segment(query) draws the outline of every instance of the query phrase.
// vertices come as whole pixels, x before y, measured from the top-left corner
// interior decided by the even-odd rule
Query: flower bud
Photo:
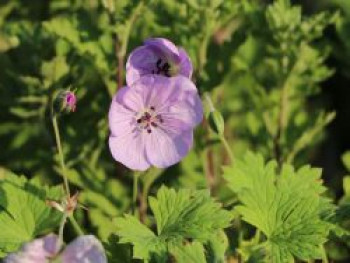
[[[224,134],[224,121],[223,117],[220,112],[216,110],[211,99],[207,93],[204,94],[204,95],[207,101],[210,113],[209,112],[208,120],[210,128],[216,133],[221,136],[222,135]]]
[[[74,91],[69,90],[65,90],[60,92],[59,93],[54,102],[54,109],[56,113],[67,112],[67,113],[74,112],[75,112],[76,108],[77,99]]]
[[[223,135],[224,133],[224,120],[220,112],[216,110],[210,112],[208,117],[209,125],[212,130],[219,135]]]

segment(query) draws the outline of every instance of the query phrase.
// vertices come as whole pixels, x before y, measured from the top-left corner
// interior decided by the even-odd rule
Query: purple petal
[[[202,121],[203,117],[203,108],[201,100],[198,94],[194,83],[187,78],[180,76],[171,79],[175,82],[174,89],[181,90],[181,92],[178,97],[178,102],[170,107],[169,108],[169,113],[177,116],[177,119],[185,121],[188,125],[192,127],[192,128],[196,126]]]
[[[130,87],[126,86],[118,90],[118,92],[115,97],[115,101],[122,105],[127,109],[130,111],[137,112],[144,107],[143,100],[141,94],[137,92],[129,92]]]
[[[175,137],[173,137],[168,133],[161,129],[157,129],[147,138],[146,143],[146,150],[147,158],[152,165],[159,168],[164,168],[168,167],[177,163],[188,153],[192,146],[193,140],[193,133],[191,129]]]
[[[135,130],[134,132],[128,133],[122,136],[113,136],[113,135],[109,137],[109,147],[113,157],[117,161],[123,163],[124,165],[133,170],[137,170],[142,171],[146,170],[150,165],[146,160],[144,144],[144,137],[143,139],[144,134],[139,132]]]
[[[155,69],[156,64],[159,58],[161,58],[161,54],[153,49],[146,46],[142,46],[137,48],[132,52],[128,58],[126,65],[126,83],[130,86],[134,83],[139,80],[141,76],[151,74]]]
[[[149,106],[153,106],[159,110],[159,109],[169,105],[174,101],[176,101],[178,96],[181,91],[175,88],[175,83],[174,78],[170,78],[159,75],[148,75],[141,78],[139,82],[135,86],[143,92],[144,104],[149,107]]]
[[[178,48],[170,41],[164,38],[151,38],[144,41],[145,46],[148,46],[160,51],[161,52],[168,58],[176,63],[178,63],[180,62],[179,58],[180,56]]]
[[[190,59],[190,58],[186,52],[183,48],[179,48],[180,63],[179,70],[179,74],[184,76],[191,79],[193,71],[192,63]]]
[[[149,96],[144,103],[146,105],[151,105],[156,107],[157,112],[165,118],[165,122],[168,123],[175,120],[182,121],[181,131],[193,128],[201,122],[203,117],[203,107],[199,96],[198,96],[196,87],[190,80],[184,77],[180,76],[170,78],[156,75],[152,76],[143,77],[141,81],[149,83],[143,87],[144,92],[148,92],[153,94],[153,96]],[[149,91],[148,90],[150,86],[153,92]]]
[[[44,263],[48,262],[48,259],[55,256],[59,249],[57,246],[58,242],[58,237],[52,234],[42,238],[34,240],[23,245],[19,252],[9,254],[4,260],[4,263]]]
[[[124,87],[119,90],[117,94],[113,97],[109,112],[109,116],[108,117],[110,130],[113,136],[118,136],[123,135],[127,132],[129,133],[133,130],[132,122],[135,114],[143,108],[142,99],[141,95],[135,90],[129,92],[129,87]]]
[[[62,263],[106,263],[107,261],[105,253],[103,248],[101,244],[94,236],[90,235],[84,235],[86,236],[81,236],[76,239],[66,247],[66,248],[62,253],[61,257]]]
[[[144,149],[143,134],[137,131],[135,115],[144,108],[139,105],[143,105],[142,90],[135,88],[124,87],[118,91],[117,95],[113,98],[109,113],[109,125],[111,132],[109,139],[109,147],[113,157],[117,161],[122,163],[130,169],[139,170],[145,170],[150,166],[145,157]]]

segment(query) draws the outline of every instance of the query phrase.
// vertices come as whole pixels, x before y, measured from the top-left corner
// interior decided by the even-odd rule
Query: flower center
[[[176,67],[168,63],[167,61],[160,58],[157,61],[155,66],[155,70],[152,70],[152,74],[160,74],[169,77],[173,76],[177,74],[176,69]]]
[[[164,121],[161,115],[156,113],[155,111],[155,107],[154,106],[150,106],[152,107],[146,109],[140,114],[136,120],[137,123],[139,128],[142,130],[148,131],[147,132],[148,134],[152,133],[152,129],[157,128],[159,125],[160,124],[164,122]]]

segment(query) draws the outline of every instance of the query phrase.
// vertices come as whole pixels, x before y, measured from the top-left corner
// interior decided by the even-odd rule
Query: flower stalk
[[[65,224],[68,218],[72,224],[78,235],[84,235],[83,231],[77,223],[73,216],[73,213],[76,207],[77,203],[78,194],[71,196],[68,179],[66,166],[65,163],[63,151],[60,134],[58,123],[58,113],[54,111],[54,107],[52,107],[51,116],[52,114],[52,122],[58,154],[59,156],[60,164],[62,171],[63,182],[64,184],[65,198],[62,204],[57,204],[59,203],[52,201],[48,204],[55,208],[64,213],[60,224],[59,231],[59,238],[58,243],[60,246],[63,242],[63,232]],[[65,105],[64,109],[68,110],[69,112],[75,109],[76,99],[74,93],[69,93],[70,96],[73,96],[74,102],[70,105]],[[67,97],[63,97],[63,101],[66,102]]]
[[[79,236],[83,236],[84,234],[83,230],[81,228],[76,220],[73,215],[71,215],[67,218],[69,218],[70,222],[73,227],[75,231]]]
[[[204,96],[207,102],[209,109],[209,113],[208,120],[209,126],[214,133],[217,134],[221,142],[225,149],[230,160],[230,163],[233,164],[234,160],[234,155],[226,138],[225,137],[224,130],[225,122],[224,124],[224,119],[222,115],[219,111],[215,109],[214,105],[210,97],[206,92]]]
[[[220,135],[219,137],[221,142],[225,149],[227,153],[231,164],[235,163],[234,162],[234,155],[224,135]]]
[[[140,173],[141,172],[135,171],[133,177],[133,190],[132,207],[132,212],[135,216],[136,215],[137,207],[138,188],[138,184]]]
[[[61,141],[60,138],[60,134],[58,125],[57,116],[56,114],[53,114],[52,118],[52,122],[54,130],[55,137],[57,148],[57,150],[59,155],[60,163],[62,171],[62,175],[64,183],[64,189],[67,196],[70,196],[70,191],[69,186],[64,159]]]

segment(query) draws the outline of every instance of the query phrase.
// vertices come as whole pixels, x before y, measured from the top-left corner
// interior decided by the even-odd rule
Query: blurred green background
[[[350,182],[346,176],[350,171],[350,154],[345,153],[350,149],[350,0],[308,0],[291,1],[235,0],[150,0],[146,1],[126,0],[30,0],[0,0],[0,167],[31,177],[38,177],[45,182],[53,184],[61,181],[50,115],[50,107],[55,93],[70,87],[77,89],[78,102],[76,112],[61,116],[60,123],[63,146],[71,183],[81,191],[81,202],[90,208],[89,213],[81,212],[80,220],[105,240],[110,234],[109,219],[126,211],[130,203],[131,179],[130,172],[112,159],[107,146],[108,132],[107,115],[111,98],[124,79],[125,62],[130,51],[149,37],[165,37],[187,50],[195,67],[193,78],[201,95],[206,94],[211,97],[216,108],[221,111],[225,119],[225,134],[237,157],[249,150],[260,152],[268,159],[275,158],[280,162],[288,162],[298,166],[309,163],[323,168],[323,177],[335,202],[346,200],[350,192]],[[144,191],[153,193],[161,183],[178,187],[197,188],[209,187],[217,198],[229,205],[233,198],[222,183],[221,165],[227,163],[228,159],[215,134],[204,125],[197,130],[195,148],[180,164],[163,171],[156,171],[144,180]],[[331,258],[346,262],[350,257],[350,250],[345,241],[335,240],[329,244]],[[286,107],[281,115],[280,107],[282,101]]]

